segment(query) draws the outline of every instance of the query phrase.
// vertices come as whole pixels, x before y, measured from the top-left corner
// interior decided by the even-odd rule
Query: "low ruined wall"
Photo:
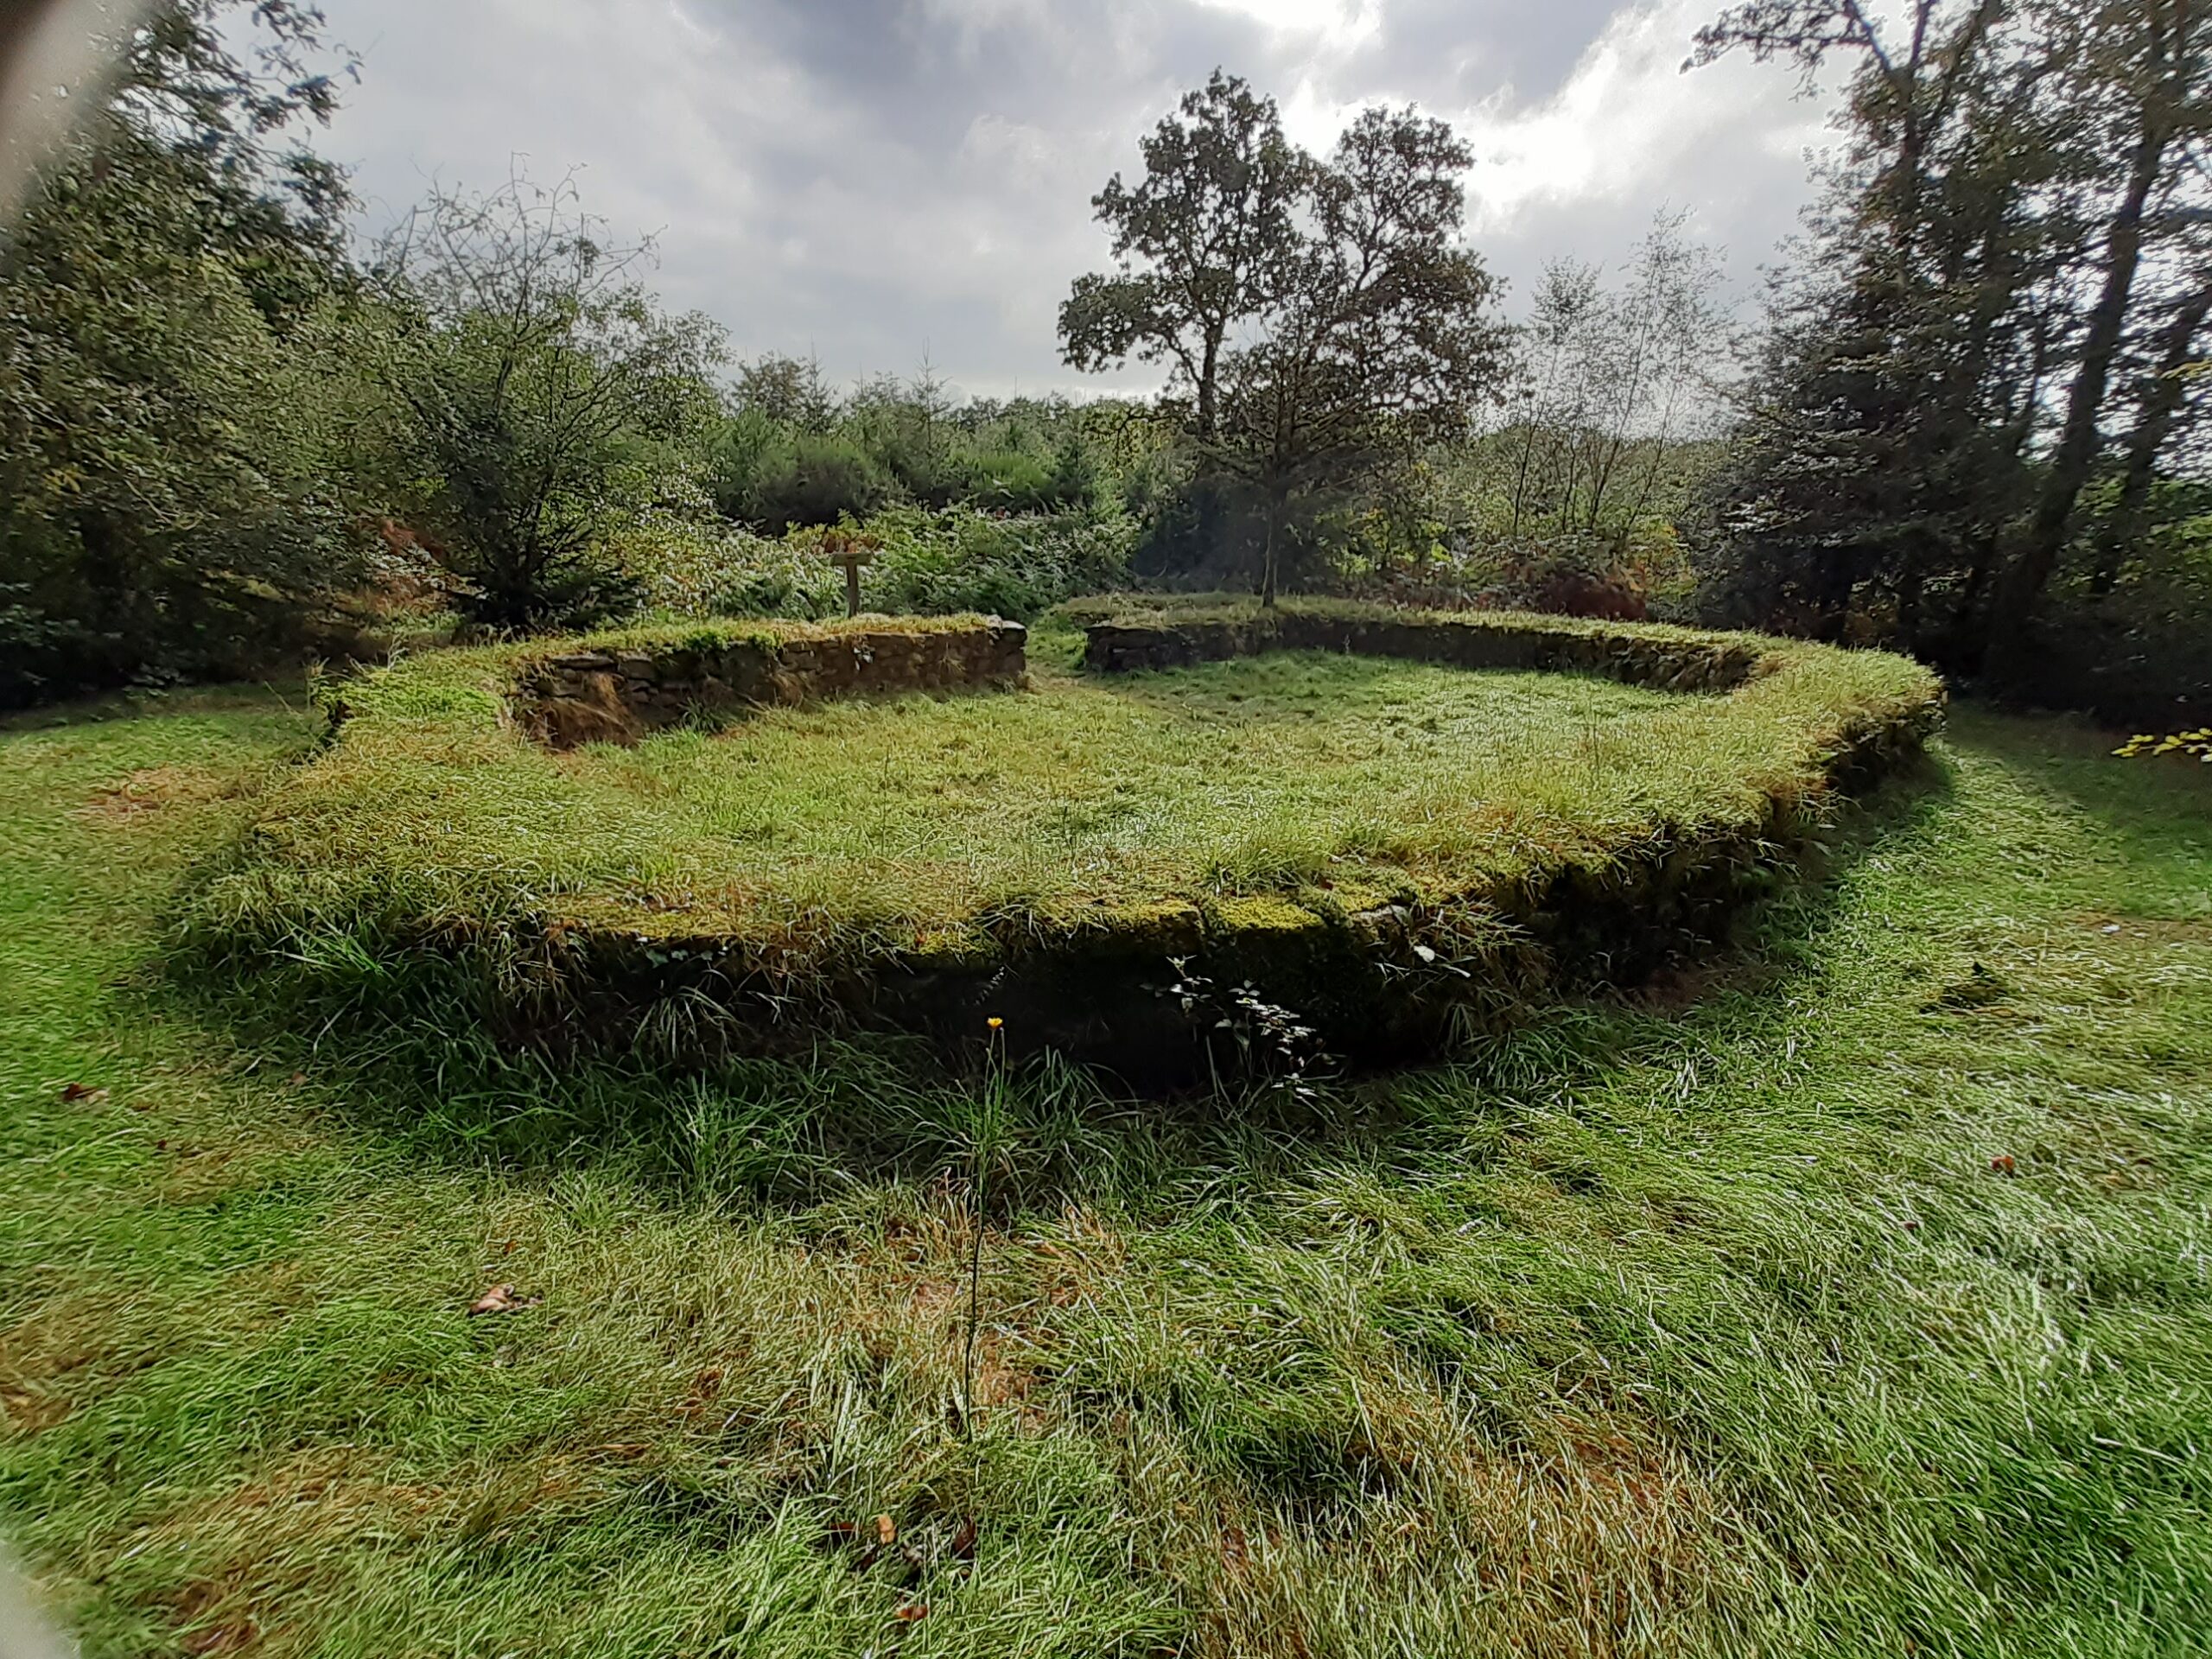
[[[970,623],[905,628],[891,623],[785,628],[715,640],[633,644],[574,652],[531,664],[518,677],[512,705],[516,719],[536,737],[556,748],[597,741],[630,742],[697,715],[763,706],[793,705],[859,694],[982,690],[1018,686],[1027,673],[1027,630],[1021,624],[993,618]]]
[[[1270,615],[1187,618],[1157,621],[1139,618],[1097,622],[1087,627],[1086,666],[1106,672],[1182,667],[1279,649],[1314,649],[1432,661],[1465,668],[1589,672],[1658,689],[1688,692],[1726,692],[1751,677],[1761,660],[1758,648],[1745,643],[1675,639],[1522,621],[1504,626],[1479,617],[1357,617],[1285,609]]]

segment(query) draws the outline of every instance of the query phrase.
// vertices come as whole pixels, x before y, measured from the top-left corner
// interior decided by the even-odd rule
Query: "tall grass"
[[[1945,789],[1882,799],[1847,836],[1832,882],[1770,908],[1748,960],[1647,1001],[1574,1003],[1448,1067],[1247,1110],[1131,1109],[1060,1067],[1014,1076],[999,1101],[847,1049],[691,1078],[494,1050],[422,1005],[394,1007],[382,1050],[307,1028],[246,1043],[141,977],[167,884],[268,800],[269,767],[312,734],[269,705],[176,701],[124,718],[0,733],[0,1521],[96,1654],[165,1653],[1705,1654],[2143,1655],[2187,1652],[2212,1622],[2212,1517],[2196,1455],[2211,1426],[2212,798],[2199,769],[2108,760],[2096,734],[1969,714],[1954,722]],[[973,1441],[965,1437],[968,1278],[981,1242]],[[511,1315],[463,1313],[493,1282],[544,1300]],[[979,1205],[971,1149],[998,1149]]]
[[[788,971],[917,951],[950,959],[1001,950],[1000,941],[1239,899],[1279,897],[1310,919],[1397,902],[1420,908],[1700,838],[1755,836],[1779,812],[1820,801],[1846,734],[1929,693],[1923,672],[1895,658],[1812,649],[1727,697],[1668,695],[1592,677],[1461,671],[1416,663],[1300,652],[1112,680],[1076,672],[1073,634],[1040,628],[1032,651],[1033,689],[1020,695],[827,704],[555,757],[504,721],[499,698],[508,652],[451,653],[383,672],[345,690],[353,715],[335,747],[265,803],[238,856],[204,886],[193,916],[201,942],[251,957],[315,957],[432,937],[463,937],[515,972],[536,937],[563,929],[757,944]]]

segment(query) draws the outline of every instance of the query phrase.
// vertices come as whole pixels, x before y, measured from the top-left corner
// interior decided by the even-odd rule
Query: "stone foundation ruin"
[[[534,736],[556,749],[603,741],[626,744],[692,718],[754,707],[801,704],[855,695],[1009,689],[1021,685],[1027,672],[1027,630],[1021,624],[993,618],[957,620],[918,627],[871,618],[838,625],[792,625],[722,638],[609,645],[543,659],[519,672],[512,703],[516,720]]]

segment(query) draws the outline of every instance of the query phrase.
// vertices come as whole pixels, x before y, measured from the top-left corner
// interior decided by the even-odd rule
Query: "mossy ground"
[[[1297,652],[1147,676],[1091,676],[1075,668],[1080,639],[1065,627],[1037,632],[1031,689],[1019,693],[862,701],[748,714],[722,725],[556,756],[499,720],[500,653],[461,653],[408,664],[346,689],[350,718],[334,747],[263,805],[242,856],[202,890],[195,916],[201,939],[264,958],[327,954],[333,938],[379,951],[389,941],[570,926],[672,938],[771,941],[785,958],[852,963],[915,950],[942,959],[1116,922],[1139,931],[1160,909],[1269,897],[1326,917],[1391,901],[1433,904],[1579,862],[1596,866],[1669,836],[1755,834],[1775,810],[1819,794],[1843,733],[1932,694],[1923,671],[1879,654],[1783,648],[1783,668],[1728,697],[1669,695],[1591,676],[1472,671],[1421,663]]]
[[[1049,1066],[969,1089],[918,1086],[844,1050],[690,1078],[505,1052],[396,988],[374,1045],[291,1026],[245,1039],[146,971],[171,883],[259,812],[317,728],[266,697],[189,697],[0,734],[0,1522],[94,1655],[2164,1655],[2192,1651],[2212,1623],[2212,1511],[2200,1459],[2212,1427],[2212,784],[2202,767],[2112,760],[2095,733],[1962,712],[1939,750],[1942,787],[1884,797],[1845,830],[1834,880],[1764,912],[1758,946],[1730,972],[1650,1002],[1573,1002],[1454,1064],[1291,1106],[1126,1110]],[[978,1154],[988,1169],[975,1435],[963,1438],[964,1308]],[[494,1281],[544,1299],[521,1312],[470,1319],[462,1310]],[[885,1513],[922,1561],[861,1549]]]

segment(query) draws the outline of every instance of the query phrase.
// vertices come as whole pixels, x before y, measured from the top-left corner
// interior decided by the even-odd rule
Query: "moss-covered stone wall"
[[[912,627],[887,620],[821,627],[766,630],[721,639],[618,640],[537,661],[519,672],[513,703],[516,718],[534,735],[556,748],[596,741],[629,742],[697,715],[754,706],[798,704],[856,694],[1002,689],[1020,685],[1027,672],[1027,630],[1020,624],[990,617],[960,625]]]
[[[1734,690],[1758,671],[1762,655],[1755,645],[1739,639],[1674,638],[1624,628],[1604,628],[1575,620],[1496,619],[1484,615],[1363,614],[1351,607],[1282,607],[1262,613],[1154,616],[1142,613],[1089,624],[1084,663],[1094,671],[1114,672],[1182,667],[1278,649],[1315,649],[1433,661],[1465,668],[1589,672],[1660,689],[1687,692],[1723,692]]]

